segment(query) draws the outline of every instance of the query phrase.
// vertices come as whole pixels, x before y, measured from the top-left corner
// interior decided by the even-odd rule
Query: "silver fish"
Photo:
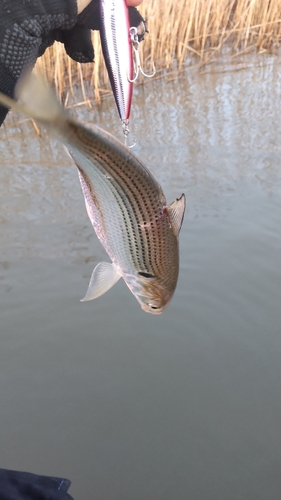
[[[179,252],[178,237],[185,211],[185,194],[167,206],[164,193],[150,172],[137,157],[112,135],[96,126],[86,126],[73,119],[58,101],[49,86],[34,77],[25,81],[21,93],[21,99],[25,104],[18,103],[0,93],[0,102],[6,106],[11,107],[23,112],[48,128],[66,145],[77,167],[86,205],[87,212],[96,233],[112,262],[101,262],[94,269],[84,301],[91,300],[100,296],[108,290],[122,277],[144,311],[156,314],[161,313],[170,301],[176,288],[179,270]]]

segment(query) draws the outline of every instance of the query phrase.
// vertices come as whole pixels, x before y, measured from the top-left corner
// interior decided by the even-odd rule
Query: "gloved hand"
[[[92,62],[94,58],[94,51],[91,40],[91,30],[100,30],[99,0],[92,0],[88,7],[78,15],[76,0],[18,0],[0,0],[0,92],[4,93],[9,96],[13,96],[17,81],[26,67],[33,68],[37,58],[43,54],[47,47],[57,40],[64,43],[67,54],[77,62]],[[130,7],[129,12],[132,27],[140,24],[143,19],[135,8]],[[8,110],[0,105],[0,126],[4,120]]]

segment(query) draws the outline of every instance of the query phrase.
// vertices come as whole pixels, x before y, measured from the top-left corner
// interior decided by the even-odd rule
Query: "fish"
[[[0,93],[0,101],[4,106],[13,108],[24,113],[40,124],[46,126],[67,148],[77,167],[86,207],[87,213],[99,240],[110,258],[111,262],[100,262],[93,271],[86,295],[81,301],[92,300],[106,293],[121,277],[146,313],[161,314],[169,303],[176,289],[179,271],[179,234],[184,216],[186,202],[184,194],[170,204],[167,204],[164,192],[149,170],[136,155],[108,132],[93,124],[86,125],[76,120],[60,103],[49,85],[32,75],[20,85],[19,93],[22,104]]]
[[[130,25],[128,8],[125,0],[100,0],[100,6],[101,22],[100,35],[103,54],[120,119],[121,119],[125,136],[128,134],[128,130],[131,108],[133,89],[133,51],[130,33]]]

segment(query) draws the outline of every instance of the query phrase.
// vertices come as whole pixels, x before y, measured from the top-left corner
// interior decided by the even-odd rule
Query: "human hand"
[[[78,14],[79,14],[90,4],[91,0],[77,0],[77,2]],[[126,0],[127,5],[129,6],[136,7],[142,3],[144,1],[142,0]]]
[[[56,34],[56,40],[60,41],[64,44],[67,54],[73,59],[79,62],[90,62],[94,60],[94,52],[91,40],[91,30],[100,30],[100,4],[99,0],[77,0],[78,11],[79,13],[77,21],[74,27],[69,30],[60,30]],[[125,0],[128,6],[129,18],[131,27],[137,27],[142,24],[144,20],[138,11],[134,6],[141,4],[143,0]],[[139,36],[139,42],[143,39],[146,30],[146,26],[144,22],[144,30]]]
[[[26,67],[32,68],[39,56],[43,54],[46,48],[56,40],[64,43],[66,51],[70,57],[79,62],[90,62],[94,60],[94,51],[91,40],[91,30],[99,30],[100,26],[99,5],[99,0],[92,0],[86,8],[78,16],[78,6],[76,0],[34,0],[30,2],[24,2],[20,0],[1,0],[0,27],[0,91],[9,96],[13,96],[15,84]],[[142,18],[134,7],[129,8],[132,25],[140,24]],[[0,106],[0,126],[7,113],[7,109]],[[127,0],[131,3],[139,2],[139,0]]]

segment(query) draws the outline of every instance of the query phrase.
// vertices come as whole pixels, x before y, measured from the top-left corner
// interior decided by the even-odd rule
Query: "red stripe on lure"
[[[100,34],[103,53],[113,92],[119,115],[121,119],[125,136],[126,137],[129,131],[128,127],[130,115],[133,87],[133,67],[132,44],[130,33],[130,26],[128,8],[125,0],[100,0],[101,24]]]

